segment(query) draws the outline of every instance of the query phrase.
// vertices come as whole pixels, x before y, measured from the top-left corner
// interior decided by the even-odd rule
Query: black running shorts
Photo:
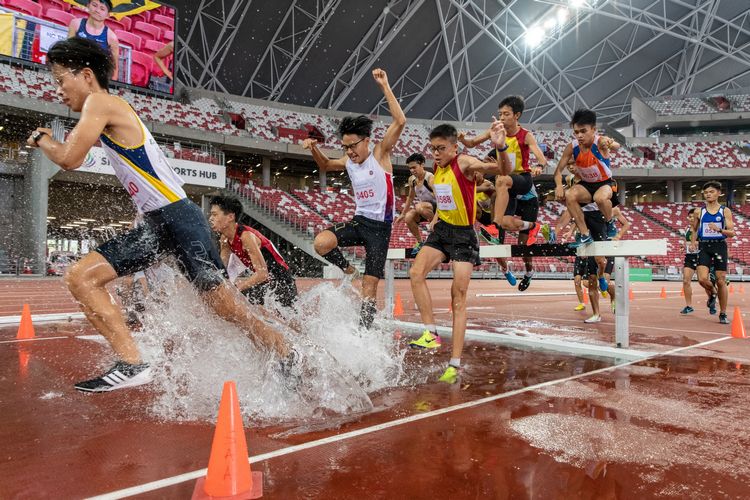
[[[374,220],[356,214],[349,222],[339,223],[327,229],[337,237],[337,247],[364,246],[366,254],[365,261],[365,275],[376,277],[382,280],[385,276],[385,266],[391,233],[391,223]]]
[[[164,255],[170,254],[175,257],[182,271],[188,279],[198,290],[205,291],[213,289],[223,282],[225,275],[224,266],[206,218],[200,208],[188,199],[182,199],[159,209],[145,213],[143,221],[140,225],[111,239],[96,249],[113,267],[118,276],[126,276],[149,268]]]
[[[297,298],[298,292],[294,278],[288,270],[283,269],[283,272],[272,273],[267,281],[258,284],[247,289],[242,292],[248,299],[251,304],[264,305],[266,296],[269,291],[280,305],[287,307],[292,307]]]
[[[716,240],[712,241],[708,240],[699,241],[699,249],[698,266],[713,267],[716,272],[727,272],[728,254],[728,248],[725,240]]]
[[[698,265],[698,261],[699,253],[686,253],[684,260],[684,268],[688,268],[695,271]]]
[[[588,262],[587,258],[579,257],[575,257],[574,266],[574,276],[588,276]]]
[[[443,253],[446,257],[444,262],[454,261],[459,262],[470,262],[475,266],[480,265],[479,250],[479,246],[476,234],[472,226],[456,226],[448,223],[442,220],[438,220],[423,246],[433,247]]]
[[[519,202],[517,199],[518,196],[522,196],[527,194],[532,190],[533,184],[531,173],[525,172],[520,174],[511,174],[510,177],[512,181],[512,185],[508,191],[509,199],[507,208],[504,215],[517,215],[517,206]]]

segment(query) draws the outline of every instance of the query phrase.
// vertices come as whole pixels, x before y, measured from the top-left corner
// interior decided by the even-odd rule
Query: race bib
[[[229,259],[226,268],[228,277],[230,282],[234,283],[238,276],[245,272],[248,268],[244,264],[234,253],[230,253]]]
[[[457,208],[453,195],[452,186],[451,184],[435,184],[434,186],[437,204],[439,210],[446,211],[456,210]]]
[[[709,237],[709,238],[714,237],[712,238],[720,237],[722,236],[721,232],[713,229],[710,227],[710,224],[716,224],[714,223],[704,223],[706,222],[702,223],[702,234],[704,238]]]
[[[362,207],[363,206],[373,205],[378,203],[378,200],[376,198],[375,188],[373,183],[364,183],[353,188],[354,190],[355,200],[358,206]]]

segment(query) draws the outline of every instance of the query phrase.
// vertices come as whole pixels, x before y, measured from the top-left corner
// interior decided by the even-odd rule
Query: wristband
[[[496,146],[496,152],[498,153],[505,152],[509,147],[506,142],[505,147],[501,148],[497,148]]]

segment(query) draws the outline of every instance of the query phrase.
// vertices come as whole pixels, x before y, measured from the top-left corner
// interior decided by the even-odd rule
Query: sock
[[[359,325],[369,329],[373,323],[376,310],[376,305],[374,300],[370,299],[364,299],[361,306],[360,317]]]
[[[425,325],[427,330],[434,336],[437,337],[439,337],[436,326],[433,324],[428,324],[430,325]]]
[[[533,269],[532,271],[526,271],[523,275],[530,278],[533,277],[534,273]]]
[[[345,270],[349,267],[349,263],[343,255],[339,247],[336,247],[327,254],[322,256],[324,259],[343,270]]]
[[[531,229],[534,225],[534,223],[532,222],[522,221],[522,226],[520,230],[526,230]]]
[[[449,362],[449,365],[458,368],[460,368],[460,364],[461,364],[460,358],[451,358]]]

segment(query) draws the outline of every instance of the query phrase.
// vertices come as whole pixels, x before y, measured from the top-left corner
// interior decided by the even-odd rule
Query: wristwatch
[[[42,131],[36,131],[32,134],[31,138],[34,143],[34,144],[38,146],[38,142],[44,134],[45,136],[46,134],[46,133]]]

